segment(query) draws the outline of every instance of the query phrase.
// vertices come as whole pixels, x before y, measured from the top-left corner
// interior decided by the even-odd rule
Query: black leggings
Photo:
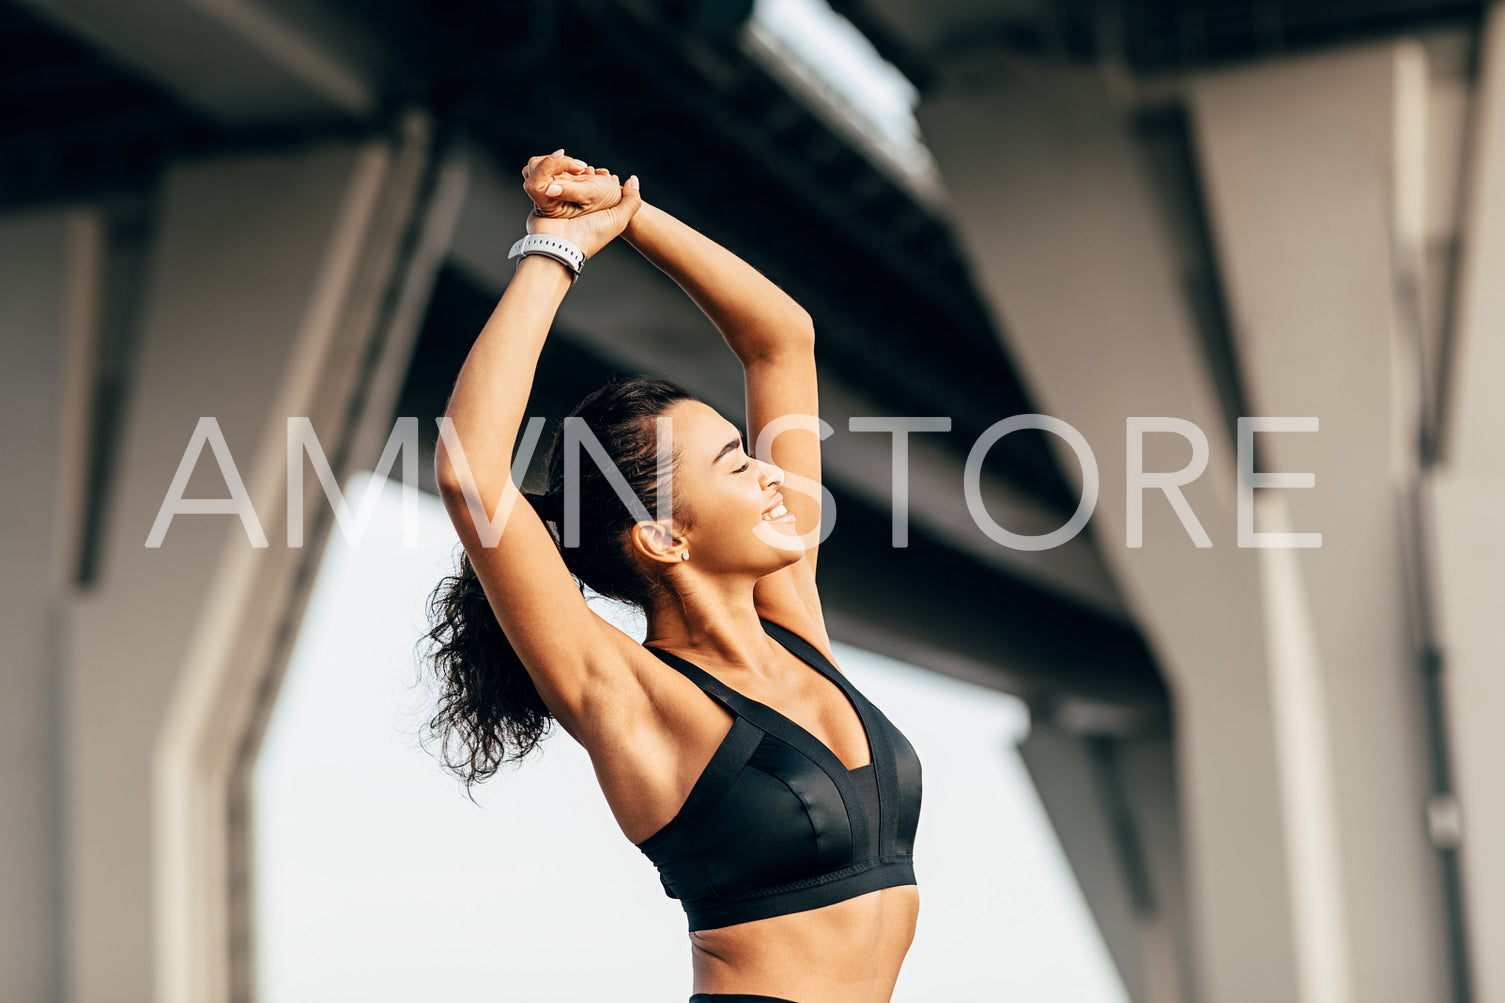
[[[738,994],[704,994],[696,993],[690,999],[690,1003],[792,1003],[794,1002],[770,996]]]

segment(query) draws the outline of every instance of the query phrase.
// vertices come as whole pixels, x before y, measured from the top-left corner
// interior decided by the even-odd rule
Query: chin
[[[786,549],[775,547],[774,549],[782,558],[778,566],[781,569],[799,562],[805,555],[805,549],[801,547],[794,549]]]
[[[787,531],[771,524],[763,523],[754,534],[772,550],[781,555],[787,555],[781,566],[796,562],[804,556],[805,550],[791,524]]]

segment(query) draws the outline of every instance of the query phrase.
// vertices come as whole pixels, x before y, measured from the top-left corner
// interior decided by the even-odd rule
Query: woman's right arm
[[[441,496],[501,627],[553,715],[578,738],[578,724],[593,720],[597,700],[610,700],[616,687],[626,680],[620,657],[622,635],[588,608],[543,522],[513,482],[510,473],[512,455],[544,341],[557,310],[572,281],[564,265],[538,254],[522,258],[506,291],[474,343],[458,375],[445,414],[458,449],[441,434],[435,457],[435,475]],[[631,181],[618,206],[569,220],[530,220],[529,230],[555,234],[572,240],[589,256],[622,231],[640,201]],[[500,536],[484,530],[493,515],[501,528]],[[473,505],[484,509],[484,514],[473,515]]]

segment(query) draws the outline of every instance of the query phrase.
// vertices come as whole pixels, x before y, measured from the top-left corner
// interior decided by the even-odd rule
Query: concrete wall
[[[4,665],[0,670],[0,985],[6,998],[25,1001],[61,999],[65,982],[64,889],[71,883],[65,874],[63,785],[66,781],[63,696],[70,656],[70,625],[79,532],[88,360],[94,330],[103,236],[99,218],[83,209],[55,209],[0,219],[0,410],[4,432],[0,445],[0,524],[3,528],[4,558],[0,563],[0,635],[5,641]]]
[[[1261,435],[1258,471],[1316,472],[1316,489],[1252,491],[1255,530],[1322,533],[1320,549],[1242,549],[1235,454],[1197,316],[1182,284],[1182,254],[1119,95],[1094,73],[985,58],[957,59],[919,109],[921,123],[958,210],[955,223],[1008,346],[1042,411],[1071,423],[1092,445],[1103,489],[1092,524],[1110,567],[1173,686],[1195,999],[1323,1002],[1440,999],[1450,990],[1440,872],[1423,825],[1431,759],[1414,635],[1408,629],[1408,580],[1400,498],[1415,457],[1417,384],[1401,325],[1396,245],[1420,248],[1427,76],[1421,47],[1403,43],[1332,52],[1189,81],[1185,94],[1195,130],[1195,158],[1228,300],[1235,354],[1253,416],[1317,418],[1317,432]],[[1205,535],[1202,547],[1158,490],[1144,494],[1142,544],[1131,535],[1127,420],[1134,417],[1185,419],[1206,435],[1206,469],[1182,490]],[[1175,434],[1146,436],[1142,469],[1173,472],[1188,464],[1189,444]],[[1130,985],[1147,986],[1141,964],[1124,967]],[[1061,449],[1064,469],[1078,468],[1074,453]]]
[[[236,765],[255,746],[257,709],[276,690],[279,644],[302,607],[298,587],[332,521],[317,478],[305,478],[305,547],[286,546],[287,418],[308,415],[338,473],[350,462],[373,463],[386,437],[361,420],[374,412],[386,422],[427,291],[414,269],[431,279],[449,235],[415,214],[428,164],[425,129],[411,122],[403,144],[333,142],[174,165],[157,196],[138,315],[105,297],[112,253],[104,221],[86,210],[41,211],[0,220],[0,325],[6,357],[0,381],[6,424],[3,509],[7,553],[0,572],[0,617],[8,647],[0,703],[0,993],[15,1001],[208,1000],[227,996],[248,945],[236,939],[237,882],[229,811]],[[256,548],[239,518],[226,514],[180,514],[156,548],[146,541],[201,417],[214,417],[270,546]],[[99,331],[130,321],[137,351],[123,362],[129,380],[117,425],[102,424],[93,385],[104,363]],[[203,451],[183,493],[186,498],[225,498],[231,491],[210,450]],[[97,518],[99,549],[96,575],[85,590],[73,583],[86,512]],[[113,451],[115,479],[85,481],[85,457],[95,444]]]
[[[1505,156],[1505,9],[1494,5],[1482,49],[1483,67],[1475,115],[1477,136],[1469,169],[1472,192],[1463,226],[1463,247],[1453,365],[1443,389],[1446,414],[1442,462],[1435,475],[1431,527],[1437,545],[1436,582],[1449,716],[1462,822],[1462,870],[1478,1000],[1493,1003],[1505,999],[1505,890],[1505,731],[1499,725],[1505,713],[1505,674],[1500,671],[1505,635],[1499,604],[1505,588],[1505,527],[1500,518],[1500,501],[1505,495],[1505,404],[1499,391],[1505,368]]]

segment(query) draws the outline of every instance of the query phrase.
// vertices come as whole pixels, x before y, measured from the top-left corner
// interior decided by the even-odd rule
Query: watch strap
[[[523,237],[513,244],[508,255],[509,260],[533,254],[540,254],[561,262],[571,272],[572,280],[578,276],[586,259],[584,254],[577,245],[566,239],[555,235],[543,234],[531,234]]]

